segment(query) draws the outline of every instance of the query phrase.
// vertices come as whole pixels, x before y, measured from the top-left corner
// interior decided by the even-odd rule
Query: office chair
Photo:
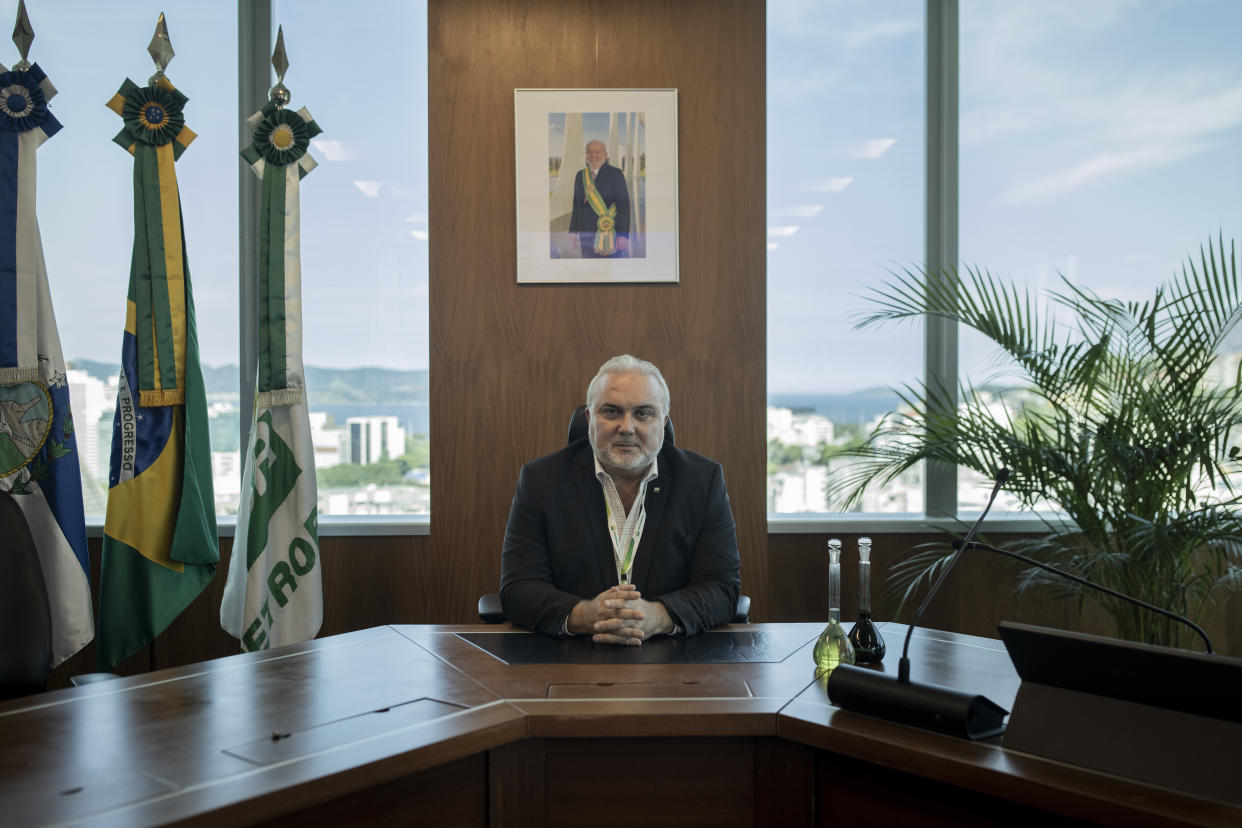
[[[478,599],[477,610],[481,622],[492,624],[505,622],[507,619],[504,613],[498,593],[486,593]],[[588,426],[587,409],[585,405],[579,405],[571,416],[567,432],[567,444],[571,444],[587,435]],[[739,595],[731,623],[749,623],[750,597],[745,595]],[[665,418],[664,441],[670,445],[676,444],[671,418]]]
[[[9,699],[40,692],[46,689],[52,656],[52,629],[50,603],[34,539],[14,495],[0,491],[0,566],[4,567],[0,579],[0,699]]]

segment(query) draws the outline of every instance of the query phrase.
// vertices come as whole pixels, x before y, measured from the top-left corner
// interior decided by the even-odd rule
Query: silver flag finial
[[[169,36],[164,13],[162,11],[159,16],[154,34],[148,46],[148,51],[156,65],[157,71],[149,80],[149,85],[154,85],[164,78],[164,71],[175,55]]]
[[[270,99],[280,107],[287,105],[291,99],[291,92],[282,82],[289,65],[283,37],[283,27],[279,26],[277,39],[272,58],[272,64],[277,76],[277,83],[270,91]]]
[[[34,34],[25,5],[24,0],[19,0],[15,26],[12,38],[18,49],[22,59],[12,68],[16,71],[27,71],[31,65],[28,59],[29,50],[34,38]]]

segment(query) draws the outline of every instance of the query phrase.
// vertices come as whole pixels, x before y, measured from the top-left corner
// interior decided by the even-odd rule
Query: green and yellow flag
[[[124,127],[114,140],[134,156],[134,238],[122,351],[122,364],[114,425],[103,549],[98,632],[99,664],[105,671],[154,640],[212,580],[219,557],[205,393],[199,361],[193,300],[174,163],[196,135],[185,126],[183,108],[187,100],[160,72],[151,86],[141,87],[127,79],[108,105],[124,119]]]

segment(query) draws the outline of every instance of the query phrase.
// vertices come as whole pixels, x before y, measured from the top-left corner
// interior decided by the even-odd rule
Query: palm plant
[[[1222,346],[1242,318],[1242,291],[1234,247],[1219,239],[1188,259],[1181,272],[1142,303],[1105,299],[1065,278],[1042,305],[1029,293],[976,268],[958,273],[902,270],[869,294],[876,308],[860,318],[858,327],[931,316],[951,320],[984,334],[1022,377],[1020,388],[991,392],[971,383],[952,389],[908,385],[901,389],[902,410],[883,419],[862,445],[844,453],[852,459],[828,486],[831,501],[848,509],[873,482],[882,485],[921,461],[951,463],[990,477],[1002,466],[1012,471],[1007,488],[1027,510],[1051,503],[1071,522],[1045,521],[1046,534],[1020,544],[1026,554],[1196,620],[1219,588],[1242,588],[1242,515],[1239,511],[1239,447],[1234,443],[1242,429],[1242,366],[1221,380]],[[1181,639],[1178,625],[1168,619],[1032,569],[1021,574],[1019,588],[1044,586],[1102,604],[1124,638],[1174,646]],[[947,562],[944,546],[915,555],[894,572],[907,594]]]

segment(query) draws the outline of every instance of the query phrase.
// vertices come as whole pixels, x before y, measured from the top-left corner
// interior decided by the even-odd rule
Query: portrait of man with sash
[[[631,204],[625,175],[622,170],[608,163],[608,149],[603,141],[594,139],[587,142],[585,149],[585,166],[577,172],[574,181],[573,204],[569,228],[571,245],[582,258],[626,258],[630,253]]]
[[[678,232],[677,89],[514,89],[517,271],[517,283],[676,283],[678,279]]]

